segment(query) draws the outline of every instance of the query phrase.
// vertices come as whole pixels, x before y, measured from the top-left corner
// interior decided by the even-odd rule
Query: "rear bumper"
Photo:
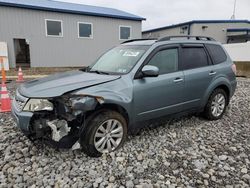
[[[230,98],[233,96],[236,90],[237,86],[237,80],[236,79],[232,81],[231,82],[231,89]]]
[[[31,112],[23,112],[18,111],[18,110],[15,104],[15,100],[13,100],[12,103],[12,111],[11,113],[13,118],[17,125],[25,135],[29,135],[31,134],[30,129],[30,125],[31,119],[33,115],[33,113]]]

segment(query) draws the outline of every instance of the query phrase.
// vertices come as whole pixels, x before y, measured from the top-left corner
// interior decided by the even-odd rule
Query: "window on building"
[[[166,50],[162,50],[156,53],[149,62],[148,65],[152,65],[158,67],[159,69],[159,74],[164,74],[174,72],[178,70],[178,49],[164,49]]]
[[[62,21],[58,20],[46,20],[46,34],[47,36],[51,36],[62,37],[63,35],[62,25]]]
[[[203,31],[207,29],[209,27],[207,25],[203,25],[202,28]]]
[[[131,38],[131,27],[129,26],[120,26],[120,40],[126,40]]]
[[[205,44],[206,48],[207,48],[212,59],[214,64],[218,64],[223,62],[226,61],[227,57],[224,51],[221,46],[213,44]]]
[[[186,48],[182,48],[182,54],[183,58],[182,67],[183,70],[192,69],[202,67],[204,67],[208,65],[208,58],[204,48],[202,47],[188,47]]]
[[[93,28],[92,23],[88,23],[78,22],[78,34],[79,38],[93,38]]]
[[[188,26],[184,26],[180,27],[180,34],[185,34],[188,29]]]

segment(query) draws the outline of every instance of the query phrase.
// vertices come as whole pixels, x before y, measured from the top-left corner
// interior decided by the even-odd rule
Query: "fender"
[[[98,107],[103,108],[101,107],[106,108],[110,107],[116,109],[123,109],[120,111],[122,111],[127,114],[129,120],[129,124],[133,122],[133,116],[131,108],[132,98],[132,87],[129,87],[128,84],[121,80],[116,80],[120,82],[116,84],[122,86],[118,88],[115,84],[110,82],[110,83],[103,84],[93,87],[92,87],[81,89],[72,93],[71,95],[74,95],[91,96],[95,98],[98,96],[101,100],[97,106]]]
[[[220,86],[226,86],[228,88],[229,92],[229,97],[230,97],[232,92],[232,88],[230,83],[228,79],[223,76],[218,76],[214,78],[211,82],[211,83],[207,89],[203,97],[201,102],[201,106],[204,107],[206,104],[210,96],[215,89]]]

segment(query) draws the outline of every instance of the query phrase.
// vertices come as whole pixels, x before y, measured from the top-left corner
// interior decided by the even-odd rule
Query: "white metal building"
[[[141,38],[141,25],[144,18],[116,9],[76,4],[62,2],[49,0],[0,0],[0,42],[7,42],[8,48],[10,67],[15,67],[20,65],[28,67],[58,67],[85,66],[90,64],[100,55],[110,48],[126,40],[133,38]]]
[[[152,29],[144,31],[143,32],[143,38],[160,38],[165,36],[178,35],[187,35],[206,36],[211,37],[222,43],[234,43],[250,41],[250,21],[248,20],[193,20],[195,21],[186,22],[178,24]]]

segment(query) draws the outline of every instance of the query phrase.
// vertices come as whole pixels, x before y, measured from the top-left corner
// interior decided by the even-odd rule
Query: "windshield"
[[[110,73],[121,74],[125,74],[129,72],[135,66],[138,61],[149,47],[147,46],[120,46],[112,49],[99,58],[96,63],[95,63],[89,68],[89,72]]]

